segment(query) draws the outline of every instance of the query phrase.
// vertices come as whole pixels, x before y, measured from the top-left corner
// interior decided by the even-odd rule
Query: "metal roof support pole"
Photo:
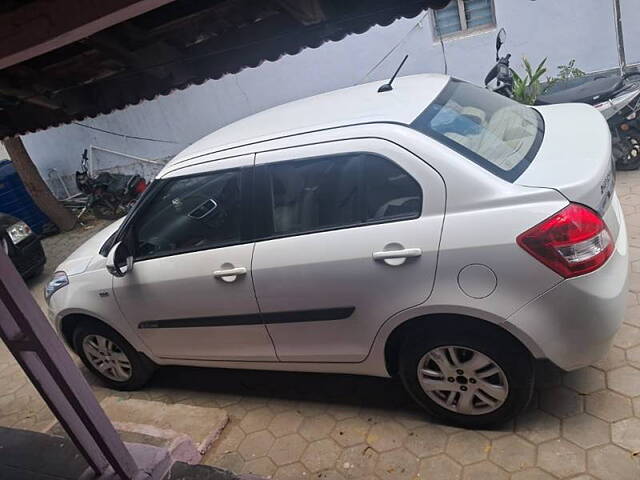
[[[620,0],[613,0],[614,16],[617,43],[617,47],[619,59],[619,66],[621,74],[624,74],[627,66],[625,48],[624,43],[623,26],[622,22],[621,13]]]
[[[115,474],[124,480],[152,479],[151,475],[139,468],[130,452],[120,438],[114,427],[97,401],[87,382],[76,366],[59,338],[6,254],[0,248],[0,336],[87,462],[96,476]]]

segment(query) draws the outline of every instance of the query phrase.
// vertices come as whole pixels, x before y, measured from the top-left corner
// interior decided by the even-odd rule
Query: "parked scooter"
[[[618,170],[634,170],[640,168],[640,73],[632,72],[624,75],[589,75],[560,81],[547,91],[537,97],[535,105],[544,105],[560,103],[587,103],[597,108],[607,121],[611,132],[613,156]],[[510,62],[510,54],[500,58],[499,52],[506,39],[506,31],[502,28],[496,37],[496,65],[490,70],[485,79],[486,88],[495,80],[493,91],[508,97],[512,97],[514,80]]]
[[[88,170],[88,154],[86,148],[82,154],[81,171],[76,171],[76,184],[79,190],[88,196],[85,209],[92,211],[95,217],[105,219],[116,219],[126,215],[147,187],[147,182],[139,175],[114,174],[102,171],[97,177],[91,177]]]

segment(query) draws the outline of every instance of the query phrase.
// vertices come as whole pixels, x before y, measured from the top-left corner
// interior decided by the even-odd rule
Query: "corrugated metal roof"
[[[107,113],[147,100],[249,68],[255,67],[266,61],[275,61],[284,55],[294,55],[306,48],[316,48],[328,41],[339,41],[351,34],[363,33],[376,24],[385,26],[402,17],[414,17],[430,6],[441,7],[447,0],[307,0],[297,5],[295,0],[178,0],[170,4],[117,25],[80,41],[0,71],[0,137],[26,133]],[[300,11],[302,3],[308,8]]]

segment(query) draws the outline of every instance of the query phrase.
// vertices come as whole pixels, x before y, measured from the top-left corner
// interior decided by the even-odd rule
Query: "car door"
[[[340,141],[260,153],[256,157],[256,208],[263,210],[257,214],[257,239],[252,265],[253,278],[260,309],[280,361],[357,362],[365,358],[381,325],[399,311],[424,302],[432,291],[445,204],[444,184],[440,176],[423,161],[403,148],[385,140],[367,138]]]
[[[113,291],[123,314],[138,332],[142,340],[157,357],[185,359],[267,361],[276,359],[273,345],[261,320],[253,288],[250,269],[253,247],[244,219],[249,218],[247,198],[251,185],[254,155],[229,160],[216,161],[214,171],[165,179],[155,188],[153,197],[143,204],[128,228],[126,240],[135,253],[134,268],[122,278],[113,277]]]

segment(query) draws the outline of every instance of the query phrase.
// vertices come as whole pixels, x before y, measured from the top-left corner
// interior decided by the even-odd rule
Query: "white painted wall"
[[[68,180],[79,164],[82,150],[91,144],[150,158],[158,158],[177,153],[180,149],[206,134],[233,121],[269,107],[303,97],[355,84],[389,77],[406,53],[411,56],[401,73],[442,72],[444,63],[440,44],[434,40],[429,15],[419,24],[420,16],[413,19],[401,19],[386,27],[375,27],[361,35],[352,35],[339,42],[329,42],[316,49],[307,49],[294,56],[286,56],[275,62],[266,62],[258,67],[196,86],[114,113],[87,120],[82,123],[130,135],[156,138],[177,142],[170,144],[122,138],[70,125],[28,135],[23,140],[46,180],[52,167]],[[513,54],[512,65],[517,68],[523,55],[536,63],[546,56],[552,69],[575,58],[578,66],[587,71],[615,68],[618,62],[612,4],[610,0],[495,0],[497,25],[507,29],[508,37],[505,51]],[[496,30],[492,30],[470,36],[444,41],[449,74],[480,83],[493,63]],[[625,31],[630,57],[640,61],[640,34],[633,28]],[[624,14],[636,19],[632,25],[639,25],[640,9],[634,7],[640,0],[623,0]],[[122,161],[105,155],[98,157],[98,167],[104,167]],[[395,51],[371,73],[367,74],[395,45]]]

